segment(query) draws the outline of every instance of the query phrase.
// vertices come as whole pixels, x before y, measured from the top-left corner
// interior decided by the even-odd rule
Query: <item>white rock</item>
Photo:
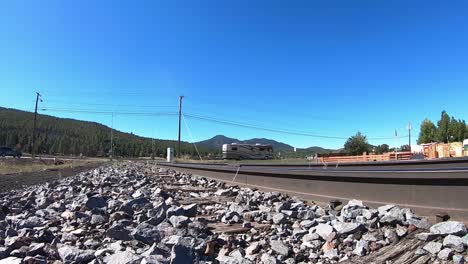
[[[260,247],[261,247],[259,242],[254,242],[250,244],[246,249],[246,254],[248,255],[252,255],[258,253],[259,249],[260,251]]]
[[[468,232],[467,231],[465,224],[461,222],[453,221],[448,221],[444,222],[441,222],[434,225],[430,227],[430,232],[435,234],[444,235],[452,234],[455,235],[464,235]]]
[[[466,234],[466,235],[462,237],[463,243],[467,248],[468,246],[468,234]]]
[[[324,257],[329,259],[332,260],[337,260],[339,257],[338,251],[335,247],[334,249],[330,250],[326,252],[325,251]]]
[[[328,237],[333,231],[333,227],[327,224],[321,224],[323,223],[319,224],[318,225],[312,229],[310,230],[312,230],[315,228],[315,233],[317,233],[322,239],[326,240]]]
[[[358,200],[352,199],[354,200],[350,200],[347,204],[346,207],[351,208],[361,208],[366,207],[362,204],[364,203],[360,200]]]
[[[453,235],[449,235],[445,237],[443,241],[443,245],[444,247],[448,247],[453,249],[457,252],[463,252],[464,250],[463,239],[460,237]]]
[[[396,206],[394,205],[384,205],[377,208],[377,209],[379,213],[379,215],[383,215],[387,212],[394,207]]]
[[[420,233],[415,235],[415,236],[418,240],[425,241],[429,241],[433,240],[438,236],[436,235],[431,233],[423,232],[425,233]]]
[[[289,254],[289,250],[288,246],[284,244],[281,240],[271,240],[270,242],[270,246],[272,250],[279,254],[284,256],[288,256]]]
[[[78,263],[85,262],[92,260],[95,256],[94,255],[94,251],[90,250],[80,250],[79,248],[72,246],[63,245],[58,248],[59,257],[60,256],[62,260],[66,263],[70,263],[74,262]]]
[[[369,248],[368,245],[368,241],[363,240],[359,240],[356,244],[356,246],[354,250],[353,251],[354,254],[358,256],[363,256],[367,253]]]
[[[314,240],[310,241],[306,241],[301,244],[301,248],[303,246],[309,248],[315,249],[319,249],[322,245],[323,242],[322,242],[318,240]]]
[[[285,214],[281,213],[277,213],[273,216],[272,220],[274,224],[282,224],[286,222],[287,222],[287,220]]]
[[[334,225],[335,229],[337,230],[338,234],[342,235],[346,235],[351,233],[355,233],[355,232],[366,228],[361,224],[359,223],[342,223],[338,225]]]
[[[129,251],[118,251],[111,255],[105,257],[104,259],[104,263],[121,264],[139,263],[139,262],[144,257],[138,256]]]
[[[464,264],[465,262],[462,255],[454,255],[452,258],[454,264]]]
[[[362,238],[363,239],[367,241],[369,241],[373,242],[377,241],[377,238],[375,237],[376,236],[370,233],[367,233],[363,235]]]
[[[440,252],[442,247],[442,243],[436,242],[430,242],[424,246],[423,249],[434,255]]]
[[[304,242],[316,240],[320,239],[320,236],[316,233],[310,233],[312,234],[307,234],[302,237],[302,241]]]
[[[280,262],[273,256],[267,253],[263,253],[265,254],[262,254],[261,258],[261,262],[264,264],[279,264]]]
[[[438,258],[444,260],[448,260],[452,255],[452,250],[449,248],[444,248],[446,249],[442,249],[437,255]]]
[[[397,225],[396,232],[399,238],[400,237],[404,237],[402,236],[406,235],[407,231],[407,228],[403,226]]]
[[[109,248],[104,248],[102,249],[96,250],[94,254],[96,258],[100,258],[105,256],[105,255],[114,253],[114,250],[113,250]]]
[[[0,264],[20,264],[22,263],[22,259],[21,258],[13,257],[10,257],[0,260]]]

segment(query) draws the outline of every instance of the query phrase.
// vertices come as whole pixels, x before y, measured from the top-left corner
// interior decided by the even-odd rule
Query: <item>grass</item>
[[[95,161],[79,160],[65,161],[61,164],[55,165],[52,160],[41,160],[35,159],[37,160],[27,159],[0,159],[0,175],[19,173],[24,173],[41,171],[53,169],[57,169],[58,170],[66,168],[83,166],[90,163]]]

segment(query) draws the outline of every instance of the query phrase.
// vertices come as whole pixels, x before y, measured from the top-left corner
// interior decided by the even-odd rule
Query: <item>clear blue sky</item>
[[[392,137],[396,128],[400,135],[406,135],[406,123],[412,120],[416,136],[421,122],[426,117],[437,121],[441,110],[468,120],[468,1],[174,1],[3,1],[0,10],[0,106],[33,110],[36,90],[43,94],[42,108],[102,111],[145,112],[177,112],[178,95],[184,94],[184,112],[270,128],[280,128],[330,136],[347,137],[360,130],[369,137]],[[230,126],[186,118],[195,141],[202,140],[218,134],[244,139],[255,137],[267,137],[299,147],[318,145],[333,148],[341,147],[345,140],[291,135]],[[177,139],[177,116],[153,116],[115,115],[114,128],[141,135],[169,139]],[[111,115],[70,112],[48,112],[53,115],[96,121],[111,125]],[[385,143],[396,144],[393,140],[370,140],[375,144]],[[192,140],[183,126],[183,140]],[[407,143],[406,137],[399,144]]]

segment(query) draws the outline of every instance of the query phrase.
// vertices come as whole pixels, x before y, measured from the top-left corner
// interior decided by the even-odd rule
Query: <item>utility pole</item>
[[[178,146],[177,157],[180,158],[181,148],[181,124],[182,106],[182,101],[184,97],[185,96],[179,96],[179,112],[178,135]]]
[[[113,157],[113,128],[114,118],[114,114],[112,113],[111,131],[110,151],[110,161],[112,161]]]
[[[398,152],[397,154],[398,146],[398,134],[396,128],[395,131],[395,151],[394,149],[395,155],[395,160],[398,160],[398,156],[397,158]]]
[[[152,146],[151,159],[154,160],[155,160],[156,156],[155,149],[155,140],[154,136],[156,135],[153,135],[152,142]]]
[[[35,111],[33,125],[33,132],[32,137],[31,150],[32,158],[35,158],[35,143],[36,131],[37,115],[38,105],[39,99],[42,103],[42,99],[41,98],[40,100],[41,94],[37,92],[36,91],[36,96]]]
[[[408,131],[408,136],[409,140],[408,138],[409,141],[408,146],[409,146],[409,150],[411,153],[411,134],[412,126],[411,122],[409,122],[407,127]]]

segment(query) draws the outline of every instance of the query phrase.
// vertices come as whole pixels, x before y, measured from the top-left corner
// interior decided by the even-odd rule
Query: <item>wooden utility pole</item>
[[[114,160],[113,159],[113,134],[114,118],[114,113],[112,113],[111,130],[110,147],[110,161]]]
[[[412,126],[411,122],[409,122],[407,127],[408,129],[408,136],[409,140],[408,138],[409,141],[408,146],[409,146],[409,150],[411,153],[411,134]]]
[[[181,124],[182,106],[182,100],[184,97],[185,96],[180,96],[179,99],[179,112],[178,135],[178,146],[177,157],[180,158],[181,148]]]
[[[37,117],[38,103],[40,99],[41,95],[40,93],[36,92],[36,96],[35,111],[33,125],[33,132],[32,137],[31,150],[32,158],[35,158],[35,139],[36,135]]]

